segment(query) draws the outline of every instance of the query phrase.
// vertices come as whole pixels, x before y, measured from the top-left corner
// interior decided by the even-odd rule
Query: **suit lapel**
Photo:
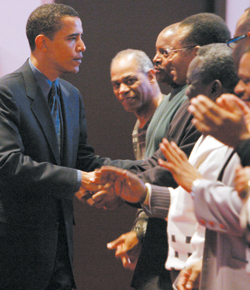
[[[58,147],[57,142],[56,134],[52,118],[49,110],[48,105],[39,87],[37,87],[36,80],[29,66],[27,61],[22,68],[23,75],[26,87],[27,96],[33,100],[31,103],[31,109],[36,117],[37,120],[41,127],[45,137],[47,140],[48,144],[51,149],[54,156],[57,164],[60,164],[60,155]]]

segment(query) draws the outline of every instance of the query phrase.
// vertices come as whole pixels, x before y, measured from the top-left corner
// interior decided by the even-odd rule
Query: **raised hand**
[[[250,138],[250,110],[244,102],[234,95],[230,94],[224,94],[216,100],[216,103],[204,96],[200,95],[190,101],[190,105],[188,111],[194,115],[193,123],[197,128],[200,131],[205,135],[211,135],[223,143],[232,147],[235,147],[239,145],[241,141]]]
[[[161,144],[160,143],[160,148],[164,156],[166,157],[167,161],[165,161],[161,159],[158,160],[159,165],[169,170],[172,174],[176,182],[186,190],[186,191],[191,192],[193,182],[197,179],[202,177],[202,176],[189,162],[184,152],[173,142],[169,143],[167,139],[164,138]]]

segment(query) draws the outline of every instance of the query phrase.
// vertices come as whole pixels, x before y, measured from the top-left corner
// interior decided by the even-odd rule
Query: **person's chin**
[[[164,81],[164,75],[160,73],[157,73],[156,76],[157,82],[160,83]]]

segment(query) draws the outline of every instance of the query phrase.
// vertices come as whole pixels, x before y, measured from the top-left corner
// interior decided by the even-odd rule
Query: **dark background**
[[[125,111],[113,94],[110,80],[109,67],[111,60],[118,51],[129,48],[144,50],[152,60],[155,52],[155,43],[157,36],[162,29],[171,24],[182,20],[186,17],[196,13],[205,12],[212,12],[224,17],[225,13],[225,5],[224,0],[112,0],[75,0],[59,1],[54,2],[70,5],[78,11],[82,20],[84,33],[83,40],[87,48],[80,68],[80,72],[76,75],[66,75],[65,78],[78,87],[82,94],[85,106],[88,129],[88,143],[94,146],[96,154],[113,158],[134,159],[132,148],[131,135],[135,120],[134,115]],[[106,243],[116,238],[121,234],[130,230],[135,216],[135,209],[125,205],[114,211],[106,211],[98,210],[82,204],[75,199],[75,215],[76,225],[74,230],[75,266],[75,276],[78,290],[129,290],[132,273],[123,268],[121,262],[115,259],[113,251],[107,250]],[[163,93],[167,93],[169,88],[162,86]]]

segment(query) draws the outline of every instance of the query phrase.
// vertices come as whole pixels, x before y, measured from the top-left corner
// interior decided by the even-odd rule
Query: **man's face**
[[[247,33],[250,31],[250,20],[248,15],[248,11],[245,11],[238,21],[237,23],[234,37],[236,37]],[[233,50],[233,55],[234,61],[236,68],[238,68],[240,59],[246,47],[250,45],[250,41],[249,37],[246,37],[246,38],[239,40]],[[246,22],[249,22],[249,24],[248,26]]]
[[[241,59],[239,64],[238,75],[240,79],[234,90],[236,95],[238,95],[242,100],[246,102],[250,102],[250,65],[249,67],[250,59],[250,52],[246,52],[248,53],[244,53]]]
[[[177,84],[181,85],[185,85],[186,83],[186,78],[188,67],[190,63],[195,56],[196,52],[194,52],[194,46],[193,48],[189,48],[177,51],[172,53],[170,59],[172,66],[172,70],[171,72],[173,76],[173,81]],[[182,42],[190,31],[186,28],[179,28],[176,33],[176,37],[174,37],[172,46],[173,50],[178,49],[179,49],[186,47],[182,45]]]
[[[67,16],[62,18],[63,27],[59,31],[55,33],[54,38],[51,40],[46,37],[46,57],[48,68],[51,74],[57,77],[65,73],[77,73],[79,70],[79,66],[81,62],[82,57],[82,53],[86,48],[81,38],[83,33],[82,24],[80,18]]]
[[[113,88],[114,93],[117,98],[121,103],[126,111],[135,113],[143,109],[152,99],[152,94],[153,94],[150,74],[141,72],[138,70],[138,66],[135,60],[131,57],[124,57],[116,60],[113,64],[111,68],[111,81]],[[155,78],[154,74],[152,78]]]
[[[199,67],[201,60],[197,55],[191,62],[188,69],[187,76],[187,84],[188,86],[185,92],[189,99],[189,100],[195,97],[200,94],[206,95],[206,96],[210,98],[210,89],[209,84],[207,85],[203,83],[202,82],[200,78],[199,69]]]
[[[171,64],[169,54],[167,51],[171,46],[171,43],[173,38],[173,34],[171,31],[167,31],[165,32],[161,32],[158,37],[156,43],[156,53],[153,59],[156,75],[158,82],[162,82],[168,84],[166,85],[171,85],[173,82],[173,77],[171,73]]]

